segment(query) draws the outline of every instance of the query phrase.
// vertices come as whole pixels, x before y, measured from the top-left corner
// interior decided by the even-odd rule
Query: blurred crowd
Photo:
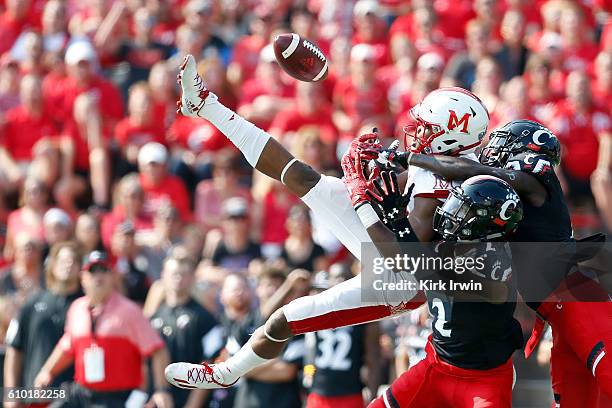
[[[7,337],[5,373],[13,385],[30,386],[62,334],[66,310],[75,294],[91,295],[100,287],[88,278],[91,266],[80,258],[98,252],[104,256],[114,290],[139,305],[170,353],[161,360],[217,358],[236,350],[253,328],[283,304],[316,288],[312,277],[321,271],[344,270],[347,277],[359,268],[329,230],[280,184],[254,172],[234,147],[208,122],[176,115],[177,71],[185,54],[194,54],[208,86],[225,104],[284,143],[296,157],[322,172],[339,175],[338,161],[352,138],[377,126],[388,144],[393,138],[404,139],[403,129],[410,121],[409,109],[429,92],[441,86],[460,86],[474,91],[490,110],[491,130],[517,117],[538,120],[555,132],[563,145],[563,161],[558,170],[578,232],[612,228],[612,5],[609,0],[152,0],[0,0],[0,338]],[[276,33],[295,32],[319,45],[330,61],[330,76],[321,83],[299,83],[285,74],[276,62],[271,44]],[[385,326],[377,341],[367,347],[381,347],[381,381],[418,359],[420,339],[427,337],[426,318],[419,310],[411,318]],[[17,337],[14,323],[36,311],[41,292],[64,297],[60,331],[40,355],[26,351],[35,345]],[[277,379],[264,370],[254,374],[253,381],[273,384],[297,382],[306,355],[275,361]],[[191,339],[208,337],[209,350],[192,350],[175,336],[198,319],[208,322],[188,331]],[[211,406],[227,406],[233,395],[195,395],[191,404],[212,397]],[[252,386],[242,391],[241,407],[262,389]],[[188,303],[195,319],[171,319]],[[172,394],[178,407],[186,404],[186,394]],[[62,248],[68,248],[64,267],[57,267]],[[142,348],[145,358],[163,345]],[[269,397],[279,394],[271,387]]]

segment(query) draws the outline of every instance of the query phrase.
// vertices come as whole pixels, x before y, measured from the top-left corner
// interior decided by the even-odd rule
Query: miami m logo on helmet
[[[464,133],[468,133],[468,129],[470,117],[471,117],[469,113],[466,113],[459,119],[455,111],[449,109],[449,119],[447,127],[449,130],[453,130],[459,126],[463,126],[460,131]]]

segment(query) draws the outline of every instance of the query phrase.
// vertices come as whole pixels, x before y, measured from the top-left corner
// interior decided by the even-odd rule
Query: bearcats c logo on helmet
[[[502,205],[500,211],[499,216],[502,220],[506,221],[510,219],[511,217],[512,216],[506,214],[508,210],[513,209],[515,209],[518,204],[518,202],[514,199],[509,199]]]
[[[469,113],[466,113],[459,119],[456,112],[453,110],[449,110],[449,121],[447,126],[449,130],[453,130],[461,125],[463,125],[461,132],[468,133],[469,120],[471,116]]]

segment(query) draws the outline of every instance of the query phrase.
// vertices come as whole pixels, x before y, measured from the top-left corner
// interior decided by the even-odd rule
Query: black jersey
[[[426,294],[430,312],[434,318],[432,325],[432,342],[437,355],[443,360],[459,368],[482,370],[494,368],[506,362],[515,350],[523,346],[522,330],[518,321],[513,317],[516,301],[516,292],[512,286],[511,261],[509,245],[496,244],[478,245],[460,256],[484,259],[484,268],[467,272],[484,279],[489,279],[507,283],[510,290],[508,300],[503,303],[478,302],[458,299],[456,294],[449,290],[444,292],[427,290]]]
[[[343,396],[361,393],[363,386],[360,375],[360,370],[364,363],[365,337],[366,325],[358,325],[314,332],[306,334],[307,356],[307,364],[315,367],[310,391],[319,395],[328,397]]]
[[[7,345],[15,348],[23,354],[23,364],[21,386],[26,387],[32,387],[36,376],[63,334],[67,311],[73,301],[82,295],[81,291],[66,296],[56,294],[48,290],[44,290],[32,296],[24,305],[19,312],[17,317],[12,321],[7,331],[6,340]],[[74,374],[72,366],[55,377],[50,386],[58,386],[63,382],[72,381]]]
[[[546,158],[530,153],[525,153],[508,162],[507,167],[529,173],[533,176],[545,187],[548,194],[545,202],[539,207],[530,204],[528,200],[522,200],[524,216],[511,240],[517,242],[573,242],[572,229],[569,212],[559,180]],[[572,244],[564,244],[557,247],[551,245],[546,251],[538,250],[537,246],[521,245],[513,246],[513,266],[517,279],[517,284],[519,292],[530,307],[536,309],[542,301],[556,289],[567,274],[571,266],[567,261],[571,256],[567,252],[572,250]]]

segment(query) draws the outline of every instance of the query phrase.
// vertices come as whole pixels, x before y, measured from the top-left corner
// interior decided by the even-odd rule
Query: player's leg
[[[423,303],[425,297],[417,296],[410,300],[393,306],[389,305],[389,299],[382,292],[379,298],[370,302],[362,302],[361,278],[357,276],[318,294],[296,299],[273,313],[263,326],[257,329],[247,343],[235,354],[226,361],[212,365],[205,364],[177,363],[170,364],[166,369],[166,378],[173,385],[183,388],[218,388],[230,385],[246,373],[269,360],[280,355],[286,342],[295,335],[315,331],[376,321],[396,314],[415,309]]]
[[[612,356],[608,353],[612,346],[612,302],[564,302],[553,313],[549,318],[557,344],[565,344],[577,357],[584,377],[596,380],[598,390],[594,391],[589,387],[585,386],[590,393],[588,397],[583,396],[582,401],[588,398],[594,400],[599,399],[600,392],[608,399],[612,399]],[[561,405],[565,406],[571,392],[561,392]],[[552,355],[553,365],[556,359],[563,362],[568,360],[556,357],[557,352],[553,346]],[[568,380],[561,383],[568,385],[563,389],[570,390],[575,388],[568,383],[575,380],[567,378]],[[566,372],[562,366],[554,373]],[[588,385],[586,378],[583,382]]]
[[[451,406],[454,408],[512,408],[512,391],[514,379],[514,372],[511,361],[503,365],[493,369],[481,371],[475,370],[466,370],[458,369],[467,373],[463,375],[455,373],[454,381],[456,385],[454,396]]]

